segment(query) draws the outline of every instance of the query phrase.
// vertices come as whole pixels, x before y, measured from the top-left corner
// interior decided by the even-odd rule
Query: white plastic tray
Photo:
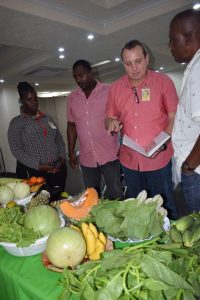
[[[48,237],[48,235],[37,240],[36,241],[36,242],[28,247],[16,247],[16,243],[12,243],[0,242],[0,245],[9,253],[15,256],[31,256],[36,255],[43,252],[45,250]],[[65,226],[65,222],[64,218],[60,216],[61,223],[60,227],[64,227]]]
[[[24,205],[30,202],[32,197],[36,194],[35,193],[31,193],[30,195],[25,198],[20,199],[16,199],[15,197],[14,201],[19,205]]]
[[[147,240],[151,240],[153,238],[152,236],[147,239],[141,240],[133,239],[135,240],[131,239],[128,239],[124,241],[120,239],[109,236],[107,237],[112,241],[118,241],[122,243],[137,243],[142,242]],[[164,220],[163,228],[165,231],[169,231],[170,227],[170,221],[168,217],[164,217],[164,218],[163,222]]]

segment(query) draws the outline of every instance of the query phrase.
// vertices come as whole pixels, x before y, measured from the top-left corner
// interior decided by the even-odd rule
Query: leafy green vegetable
[[[94,206],[91,211],[89,217],[83,221],[91,222],[95,223],[99,230],[105,232],[106,234],[118,239],[125,240],[129,239],[136,240],[142,240],[146,239],[160,235],[163,230],[163,216],[158,212],[157,208],[158,204],[157,201],[152,201],[142,202],[138,199],[131,199],[128,201],[102,201],[98,206]]]
[[[18,247],[25,247],[29,246],[34,243],[37,239],[41,237],[40,233],[38,232],[34,232],[34,230],[23,226],[24,222],[24,215],[22,212],[20,207],[14,207],[12,208],[1,208],[0,211],[0,242],[16,243],[17,248]]]
[[[154,241],[149,241],[142,245],[126,247],[123,249],[118,249],[104,253],[101,261],[89,262],[79,266],[76,270],[71,270],[65,269],[63,274],[65,278],[61,281],[64,286],[64,290],[59,300],[70,300],[73,296],[77,296],[77,299],[86,300],[158,300],[194,300],[200,296],[200,273],[199,258],[192,249],[176,248],[170,244],[165,248],[154,239]]]

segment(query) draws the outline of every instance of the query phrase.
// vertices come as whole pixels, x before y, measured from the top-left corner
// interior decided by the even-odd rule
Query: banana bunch
[[[98,231],[95,225],[91,223],[88,224],[84,222],[81,224],[81,228],[84,238],[85,236],[87,251],[87,255],[90,260],[96,260],[100,259],[100,254],[106,250],[106,246],[107,240],[106,236],[101,232],[98,232]]]

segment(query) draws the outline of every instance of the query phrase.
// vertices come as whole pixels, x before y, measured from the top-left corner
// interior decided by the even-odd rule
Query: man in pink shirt
[[[77,159],[74,152],[76,142],[78,137],[80,149],[80,161],[85,187],[94,187],[101,195],[101,181],[103,176],[106,186],[106,192],[104,197],[110,199],[119,199],[123,198],[123,194],[121,182],[120,165],[118,158],[119,144],[117,136],[108,135],[104,125],[104,121],[106,116],[106,107],[108,98],[109,86],[95,80],[90,64],[84,60],[77,60],[73,66],[73,76],[79,87],[68,97],[67,104],[67,121],[68,119],[67,130],[68,144],[70,163],[73,169],[77,169]]]
[[[110,133],[117,132],[123,128],[122,132],[142,146],[149,144],[155,136],[164,131],[171,135],[178,99],[175,87],[170,78],[163,74],[148,70],[149,56],[146,49],[142,43],[135,40],[129,42],[122,48],[121,55],[125,70],[127,74],[122,77],[113,84],[110,90],[107,111],[106,127]],[[164,151],[159,151],[156,155],[149,158],[124,145],[121,146],[120,153],[120,159],[127,186],[128,197],[136,197],[141,190],[145,189],[149,192],[149,196],[152,197],[157,194],[163,195],[165,205],[168,210],[169,216],[174,219],[177,217],[176,213],[176,209],[173,198],[173,188],[171,172],[171,158],[174,152],[170,141],[166,146]]]

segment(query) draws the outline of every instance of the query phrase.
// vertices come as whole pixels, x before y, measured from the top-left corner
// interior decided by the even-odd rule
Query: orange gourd
[[[66,201],[61,203],[60,206],[60,208],[63,214],[70,218],[78,220],[87,216],[94,205],[97,205],[99,200],[97,191],[93,188],[87,188],[86,190],[77,201],[73,202]]]

